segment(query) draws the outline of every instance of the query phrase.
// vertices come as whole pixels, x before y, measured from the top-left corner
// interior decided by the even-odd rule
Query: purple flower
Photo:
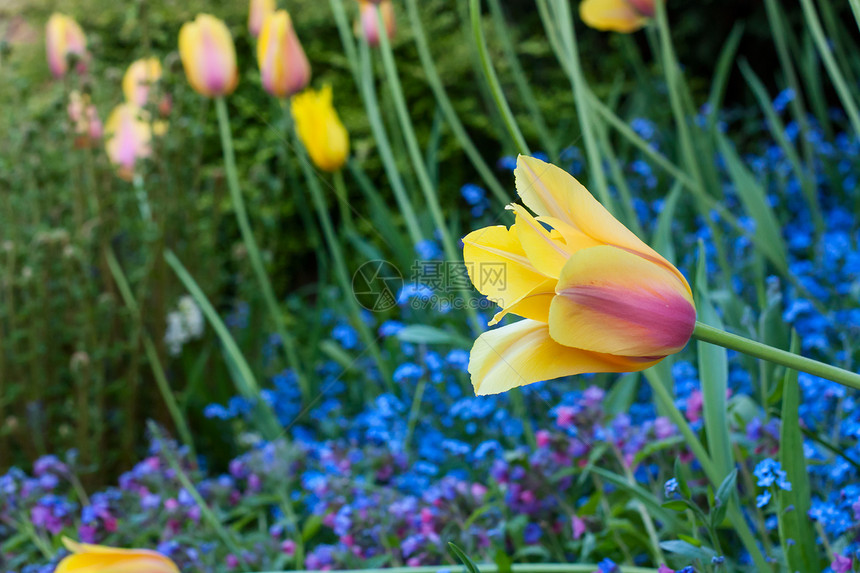
[[[834,573],[846,573],[852,570],[853,564],[851,557],[846,557],[836,553],[830,567],[833,569]]]

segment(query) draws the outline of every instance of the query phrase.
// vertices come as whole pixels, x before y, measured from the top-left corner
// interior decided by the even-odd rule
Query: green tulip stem
[[[804,357],[709,326],[700,322],[696,322],[692,337],[698,340],[740,352],[756,358],[769,361],[789,368],[833,381],[855,389],[860,389],[860,374]]]
[[[252,231],[244,201],[240,190],[227,106],[223,96],[215,99],[227,180],[231,199],[241,233],[250,261],[259,283],[271,319],[281,340],[289,364],[296,373],[304,400],[310,400],[310,388],[299,361],[294,339],[287,330],[283,314],[278,304],[270,281],[266,272],[262,257]]]

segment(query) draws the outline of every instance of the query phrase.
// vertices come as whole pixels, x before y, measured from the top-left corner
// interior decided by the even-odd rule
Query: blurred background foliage
[[[0,184],[3,294],[0,319],[0,468],[75,446],[93,481],[101,481],[138,458],[144,418],[153,418],[170,426],[170,418],[155,386],[142,341],[150,333],[184,413],[203,445],[220,439],[200,413],[204,405],[230,397],[234,387],[211,332],[180,357],[170,357],[163,339],[166,317],[184,291],[161,257],[165,246],[171,246],[224,316],[254,315],[260,307],[226,191],[213,104],[193,93],[186,83],[175,47],[179,27],[199,12],[211,12],[228,22],[237,44],[241,77],[239,88],[229,100],[242,188],[277,294],[290,293],[288,325],[301,328],[300,312],[325,298],[316,287],[326,272],[320,241],[293,173],[283,173],[281,156],[285,134],[280,106],[261,89],[245,2],[69,0],[6,0],[0,4],[0,134]],[[149,162],[144,175],[156,225],[150,227],[140,216],[133,185],[114,177],[101,150],[73,150],[65,115],[67,90],[75,86],[91,94],[103,120],[121,99],[121,78],[129,62],[153,54],[165,62],[164,89],[174,98],[169,137],[155,143],[158,160]],[[671,2],[673,37],[696,102],[705,100],[718,54],[735,26],[744,27],[737,59],[746,58],[774,92],[782,85],[764,7],[758,3],[714,0]],[[479,75],[464,1],[426,0],[419,7],[438,70],[458,114],[485,159],[515,153]],[[504,25],[485,13],[485,30],[494,62],[515,111],[523,108],[499,34],[510,34],[537,103],[559,148],[576,145],[580,138],[566,78],[552,53],[531,0],[503,1]],[[388,202],[393,203],[361,100],[347,64],[327,1],[290,0],[287,4],[313,67],[313,85],[332,84],[336,107],[350,133],[353,154]],[[579,27],[579,45],[592,90],[628,116],[645,115],[656,123],[669,122],[669,106],[655,107],[661,74],[647,53],[653,36],[605,34]],[[398,26],[394,47],[406,99],[447,215],[455,221],[466,208],[458,198],[461,183],[478,179],[431,97],[403,8],[396,5]],[[83,86],[52,81],[45,60],[43,25],[54,9],[73,15],[86,31],[94,62]],[[376,89],[410,193],[419,196],[387,90],[381,85]],[[253,327],[237,333],[244,352],[260,371],[271,373],[284,366],[262,361],[268,330]],[[847,46],[847,26],[832,25],[850,14],[848,6],[824,3],[822,17],[836,48]],[[108,251],[116,254],[142,310],[139,316],[126,306],[107,262]],[[745,81],[735,71],[729,75],[725,107],[741,109],[755,103]],[[799,60],[810,49],[798,4],[784,14],[800,39],[790,46]],[[364,196],[351,185],[350,203],[360,212],[372,211]],[[524,112],[518,119],[527,139],[537,140],[537,127]],[[352,261],[365,261],[369,248],[354,243],[347,247]],[[358,235],[368,235],[370,218],[358,222]],[[319,352],[310,342],[304,351]]]

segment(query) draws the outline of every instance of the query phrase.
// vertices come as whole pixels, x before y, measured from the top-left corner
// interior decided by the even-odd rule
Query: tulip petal
[[[630,0],[583,0],[580,5],[580,16],[584,23],[593,28],[604,31],[613,31],[623,33],[631,33],[645,26],[648,21]]]
[[[569,225],[583,234],[602,244],[609,244],[661,259],[663,258],[644,243],[615,218],[572,176],[562,169],[534,158],[520,155],[518,159],[515,174],[516,188],[524,204],[541,217],[551,217]]]
[[[55,573],[179,573],[179,569],[172,560],[158,552],[142,549],[127,549],[79,543],[65,537],[61,540],[72,554],[64,558],[57,566]]]
[[[550,231],[545,228],[542,224],[528,213],[522,206],[516,205],[509,206],[516,214],[516,225],[517,237],[526,255],[533,266],[540,272],[548,277],[557,278],[566,261],[572,253],[561,239],[553,239]]]
[[[463,254],[469,276],[478,291],[503,308],[522,298],[548,279],[533,266],[518,240],[517,224],[508,229],[504,226],[487,227],[474,231],[463,238],[464,247]]]
[[[532,320],[523,320],[513,324],[483,333],[474,343],[470,356],[469,371],[476,395],[487,395],[501,393],[517,387],[541,381],[587,372],[618,372],[639,371],[652,365],[656,361],[635,359],[606,355],[560,345],[550,337],[548,325]]]
[[[696,314],[689,285],[670,270],[638,255],[612,246],[600,246],[576,252],[563,269],[550,310],[549,323],[551,337],[562,345],[615,355],[659,358],[681,350],[690,338],[695,322]]]
[[[557,283],[557,279],[547,279],[520,298],[512,302],[497,313],[489,323],[488,326],[493,326],[509,313],[544,323],[548,323],[550,306],[553,299],[556,295],[555,290]]]

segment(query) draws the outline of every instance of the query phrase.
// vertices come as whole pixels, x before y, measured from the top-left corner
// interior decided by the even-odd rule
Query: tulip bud
[[[268,15],[275,12],[276,7],[274,0],[250,0],[248,24],[249,31],[253,37],[257,38],[262,30],[263,23]]]
[[[311,75],[310,65],[293,27],[289,14],[284,10],[280,10],[266,17],[263,24],[257,46],[257,53],[263,86],[269,93],[278,97],[289,97],[305,88],[309,83]]]
[[[224,22],[210,15],[200,13],[194,21],[185,23],[179,32],[179,50],[186,76],[193,89],[202,95],[209,97],[216,97],[228,95],[234,91],[238,83],[238,74],[235,49],[232,37]]]
[[[655,0],[583,0],[580,5],[580,15],[584,23],[593,28],[605,31],[614,31],[622,33],[631,33],[645,26],[655,13]]]
[[[160,61],[156,58],[152,57],[137,60],[130,65],[123,78],[122,85],[123,91],[126,101],[143,108],[147,105],[151,86],[160,80],[162,75],[162,67]]]
[[[643,16],[649,18],[654,18],[656,9],[655,4],[656,0],[628,0],[631,6],[632,6]]]
[[[360,11],[359,18],[355,26],[355,33],[363,36],[371,47],[378,47],[380,40],[379,21],[377,13],[381,11],[382,17],[389,40],[394,36],[396,29],[393,6],[390,0],[359,0],[359,7]]]
[[[57,566],[55,573],[68,573],[84,571],[91,573],[138,573],[142,572],[151,573],[180,573],[178,567],[172,560],[160,553],[154,551],[141,549],[122,549],[103,546],[78,543],[64,537],[63,542],[67,548],[72,554],[64,558]]]
[[[292,102],[292,114],[295,121],[297,132],[315,165],[322,170],[332,172],[341,168],[345,162],[349,152],[349,141],[348,134],[332,105],[332,87],[326,84],[321,91],[308,90],[295,97]]]
[[[110,114],[105,129],[107,137],[106,142],[106,150],[111,163],[116,166],[120,177],[127,180],[132,180],[137,162],[151,154],[151,144],[152,130],[144,114],[144,110],[130,103],[125,103],[117,106]]]
[[[49,66],[54,77],[58,79],[63,77],[68,71],[69,63],[68,59],[71,54],[78,57],[77,70],[80,74],[86,71],[86,38],[82,29],[74,19],[59,13],[53,13],[46,24],[46,49]]]
[[[88,94],[81,94],[78,90],[73,90],[69,95],[69,102],[67,108],[67,113],[72,124],[75,135],[75,147],[82,148],[90,147],[94,143],[99,140],[102,136],[103,127],[96,108],[92,103]]]

